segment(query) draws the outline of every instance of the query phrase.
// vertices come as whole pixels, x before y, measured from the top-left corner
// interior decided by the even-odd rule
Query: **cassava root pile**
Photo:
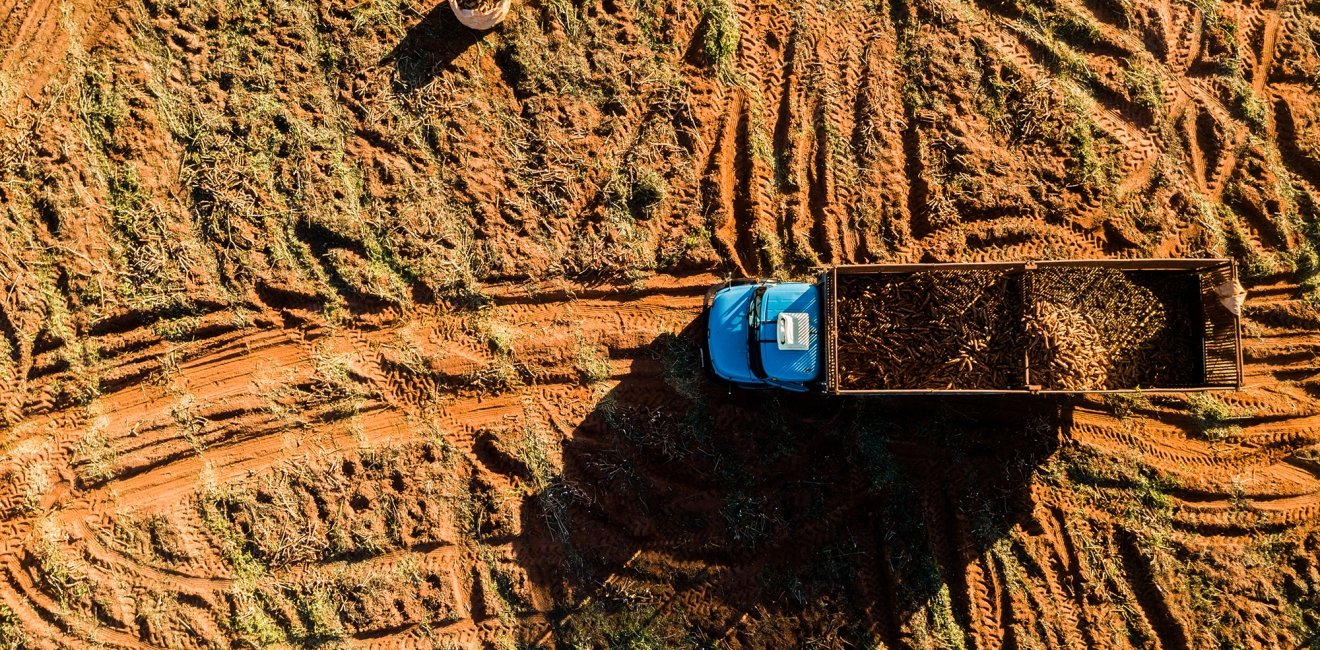
[[[1028,310],[1025,321],[1030,361],[1030,382],[1046,389],[1067,390],[1087,390],[1174,387],[1195,384],[1201,374],[1199,281],[1193,274],[1073,267],[1048,267],[1029,272],[1026,282]]]
[[[839,276],[838,331],[838,356],[842,387],[850,389],[990,389],[1022,385],[1024,340],[1021,323],[1021,276],[991,271],[936,271],[896,274]]]
[[[1031,358],[1031,383],[1052,389],[1077,390],[1105,386],[1109,373],[1109,352],[1099,331],[1077,310],[1068,305],[1047,301],[1038,301],[1029,308],[1025,321],[1028,335],[1028,353]]]
[[[842,389],[1017,389],[1031,383],[1048,390],[1095,390],[1112,388],[1173,387],[1195,384],[1201,373],[1199,353],[1199,282],[1195,275],[1078,267],[1047,267],[1023,273],[981,270],[947,270],[892,274],[838,276],[838,362]]]

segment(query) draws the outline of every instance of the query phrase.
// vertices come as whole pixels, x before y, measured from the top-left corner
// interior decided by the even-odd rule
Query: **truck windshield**
[[[761,312],[761,306],[767,286],[763,284],[754,289],[749,306],[748,323],[749,368],[754,376],[763,381],[767,379],[763,363],[760,344]]]

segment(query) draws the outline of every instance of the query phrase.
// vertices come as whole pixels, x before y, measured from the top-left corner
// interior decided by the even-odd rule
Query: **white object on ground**
[[[474,30],[489,30],[502,22],[509,12],[511,0],[500,0],[493,8],[484,11],[476,9],[465,9],[459,6],[458,0],[449,0],[450,7],[460,23]]]

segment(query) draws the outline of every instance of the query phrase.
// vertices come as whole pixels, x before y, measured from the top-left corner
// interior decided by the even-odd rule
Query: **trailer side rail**
[[[824,342],[822,346],[825,356],[824,362],[825,370],[825,388],[827,392],[836,392],[840,390],[838,383],[837,332],[837,266],[821,273],[821,283],[824,288],[824,298],[826,307],[823,311],[824,319]]]
[[[1237,269],[1232,259],[1209,259],[1075,260],[974,263],[898,264],[839,265],[821,273],[827,307],[824,311],[824,342],[825,390],[830,393],[852,395],[1055,394],[1095,394],[1128,393],[1140,390],[1151,393],[1192,392],[1241,388],[1243,375],[1239,317],[1221,304],[1216,290],[1225,283],[1237,281]],[[1203,370],[1202,383],[1191,386],[1086,390],[1053,390],[1031,385],[1030,357],[1024,352],[1024,386],[1020,388],[988,389],[935,389],[923,388],[849,389],[841,386],[838,351],[838,275],[865,274],[908,273],[940,269],[959,270],[995,270],[1020,273],[1042,267],[1096,267],[1136,271],[1193,271],[1199,275],[1201,294],[1201,317],[1204,327],[1201,362]],[[1028,285],[1024,282],[1023,291],[1029,291]]]

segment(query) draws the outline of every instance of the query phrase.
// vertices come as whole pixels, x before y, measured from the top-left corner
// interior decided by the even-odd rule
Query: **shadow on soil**
[[[1059,404],[1048,399],[966,398],[844,399],[770,392],[729,391],[703,378],[697,344],[698,323],[683,333],[657,339],[563,444],[564,472],[525,507],[517,551],[538,587],[571,606],[553,612],[548,623],[563,646],[582,641],[593,647],[707,646],[724,637],[752,647],[800,647],[824,640],[866,646],[871,639],[903,644],[966,627],[963,576],[966,565],[1030,515],[1029,486],[1033,473],[1055,450],[1069,418]],[[527,635],[544,642],[551,635],[543,629]]]
[[[395,91],[405,93],[424,87],[442,72],[453,68],[456,59],[491,32],[479,32],[468,28],[460,23],[447,2],[441,0],[415,25],[411,28],[382,63],[393,62],[397,72]]]

